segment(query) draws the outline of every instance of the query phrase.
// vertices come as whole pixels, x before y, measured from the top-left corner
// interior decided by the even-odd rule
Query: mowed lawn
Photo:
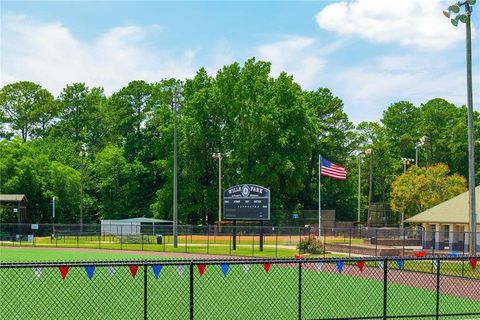
[[[106,267],[97,267],[90,281],[84,267],[71,267],[65,280],[61,278],[59,268],[42,268],[40,275],[31,268],[0,269],[0,319],[142,319],[144,314],[144,275],[147,275],[146,308],[149,319],[188,319],[190,307],[190,265],[186,261],[181,275],[176,265],[164,265],[157,280],[151,266],[140,266],[134,279],[128,266],[117,266],[114,274]],[[319,273],[312,263],[304,263],[301,289],[299,285],[299,270],[286,265],[271,264],[268,274],[262,264],[252,263],[248,265],[230,265],[227,276],[223,274],[219,265],[208,265],[202,277],[193,265],[193,311],[196,319],[298,319],[300,289],[302,300],[301,310],[303,319],[315,319],[341,317],[373,317],[383,315],[383,281],[365,278],[360,275],[347,275],[336,272],[334,264],[325,264]],[[431,314],[435,312],[436,295],[434,291],[396,284],[388,284],[388,315],[410,315]],[[440,298],[440,312],[447,313],[480,312],[480,301],[442,294]],[[377,268],[369,268],[363,272],[384,272]],[[449,319],[466,319],[462,316]],[[113,259],[112,254],[107,254],[108,259]],[[416,275],[406,272],[406,277]],[[90,258],[95,259],[89,251]],[[124,258],[125,254],[119,253]]]
[[[20,248],[22,249],[0,247],[0,261],[7,262],[29,262],[52,261],[80,261],[103,260],[119,260],[142,259],[142,260],[149,259],[155,259],[166,258],[160,256],[146,253],[138,254],[128,253],[120,251],[114,252],[91,251],[87,252],[72,249],[56,250],[37,248]]]

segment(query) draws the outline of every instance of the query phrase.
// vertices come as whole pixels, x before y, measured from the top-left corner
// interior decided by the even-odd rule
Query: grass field
[[[15,246],[53,247],[66,248],[92,248],[99,249],[132,250],[167,252],[176,252],[241,256],[270,257],[286,257],[290,258],[299,253],[296,245],[300,237],[298,236],[280,236],[276,237],[272,236],[265,237],[264,250],[259,251],[259,241],[258,237],[248,236],[237,236],[237,249],[233,250],[231,237],[227,236],[206,236],[200,235],[178,236],[178,248],[173,248],[173,236],[165,236],[163,239],[163,244],[156,244],[154,236],[145,236],[142,238],[122,238],[110,236],[95,236],[62,236],[53,240],[49,237],[36,237],[34,243],[30,242],[20,242],[2,241],[2,245]],[[340,239],[331,239],[340,242],[344,240]]]
[[[133,279],[127,266],[119,266],[112,278],[106,267],[97,267],[92,281],[87,278],[84,267],[72,267],[65,280],[61,279],[58,268],[44,268],[38,278],[32,268],[12,269],[0,269],[0,281],[2,288],[0,295],[0,319],[48,319],[138,319],[143,317],[144,299],[144,267],[139,267],[137,277]],[[194,314],[197,319],[293,319],[298,317],[298,270],[287,266],[273,264],[268,274],[264,271],[261,264],[251,264],[248,272],[244,272],[242,265],[232,265],[226,278],[218,265],[209,265],[201,278],[194,268]],[[356,275],[314,271],[313,264],[306,263],[302,276],[302,315],[307,319],[337,317],[374,316],[383,315],[383,281],[361,277]],[[189,270],[187,265],[183,276],[179,275],[175,266],[164,266],[157,281],[150,266],[147,267],[147,309],[150,319],[187,319],[189,315]],[[47,261],[151,259],[160,259],[154,255],[119,252],[80,252],[76,250],[51,250],[38,248],[4,249],[0,250],[1,261]],[[436,295],[434,290],[392,283],[388,287],[388,313],[393,315],[410,314],[431,314],[435,312]],[[440,312],[445,313],[465,313],[480,310],[480,301],[444,294],[440,294]],[[432,266],[427,262],[407,261],[405,265],[406,269],[428,269]],[[459,274],[460,263],[443,264],[443,269]],[[479,272],[474,273],[466,267],[466,276],[476,278]],[[367,273],[383,272],[378,268],[368,268]],[[416,276],[417,273],[405,272],[405,277]],[[389,268],[395,269],[395,261],[390,261]],[[336,270],[333,265],[324,269]],[[448,317],[452,319],[465,319],[461,317]]]
[[[128,253],[119,251],[120,252],[104,252],[100,251],[96,252],[94,251],[86,252],[68,249],[60,250],[50,250],[47,248],[23,248],[19,249],[11,248],[0,248],[0,261],[7,262],[30,262],[34,261],[38,262],[43,261],[84,261],[107,260],[119,260],[142,259],[142,260],[149,259],[158,259],[162,258],[157,255],[139,254]]]
[[[0,270],[0,279],[2,284],[0,313],[1,319],[51,319],[139,319],[143,317],[144,303],[144,270],[147,270],[147,311],[151,319],[189,319],[189,268],[181,277],[174,266],[164,266],[157,281],[150,267],[140,268],[134,280],[127,266],[120,266],[111,278],[106,267],[98,267],[92,280],[88,279],[83,267],[72,267],[65,280],[61,279],[58,268],[43,268],[40,278],[36,277],[32,268]],[[248,272],[244,272],[242,265],[232,265],[226,278],[222,273],[219,266],[209,265],[201,278],[194,268],[194,313],[196,319],[296,319],[298,312],[298,270],[285,266],[273,265],[267,274],[261,264],[251,264]],[[334,272],[319,272],[304,269],[302,281],[302,311],[304,319],[337,317],[372,316],[383,315],[383,282]],[[389,301],[388,308],[390,315],[413,314],[431,314],[435,312],[435,291],[395,284],[390,284],[388,288]],[[443,294],[440,297],[440,312],[445,313],[459,313],[480,310],[480,302]]]

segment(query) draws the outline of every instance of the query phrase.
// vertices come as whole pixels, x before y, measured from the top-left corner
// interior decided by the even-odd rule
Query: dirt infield
[[[471,299],[476,301],[480,301],[480,280],[441,275],[440,280],[440,293]],[[436,274],[433,274],[403,270],[404,271],[388,269],[388,283],[409,286],[423,289],[436,292]],[[359,268],[355,266],[345,265],[342,271],[343,274],[377,280],[383,280],[383,269],[377,268],[365,267],[362,273]],[[338,273],[335,263],[325,263],[322,267],[321,272]],[[316,270],[313,264],[307,268],[311,270]]]

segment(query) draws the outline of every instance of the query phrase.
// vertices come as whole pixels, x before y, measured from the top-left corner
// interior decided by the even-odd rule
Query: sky
[[[387,107],[396,101],[407,100],[419,105],[433,98],[441,97],[458,105],[466,104],[465,26],[461,22],[455,28],[441,12],[454,1],[433,0],[273,1],[5,1],[1,0],[0,85],[26,80],[38,83],[58,96],[67,83],[83,82],[90,86],[102,86],[108,95],[118,90],[133,80],[156,82],[164,78],[192,78],[202,66],[213,76],[222,66],[236,62],[242,63],[252,57],[272,63],[271,76],[275,77],[284,70],[306,91],[326,87],[343,100],[350,120],[357,124],[362,121],[378,121]],[[474,109],[480,110],[480,46],[478,42],[480,16],[480,2],[474,6],[472,21]]]

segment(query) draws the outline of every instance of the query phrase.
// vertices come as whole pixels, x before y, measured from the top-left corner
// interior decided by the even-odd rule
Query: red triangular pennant
[[[59,268],[61,275],[62,279],[65,279],[69,271],[69,267],[67,266],[63,266],[59,267]]]
[[[363,274],[363,271],[365,263],[364,261],[359,261],[361,260],[357,261],[357,265],[361,273],[362,272]]]
[[[138,266],[136,265],[130,265],[129,267],[132,277],[135,278],[138,270]]]
[[[422,250],[424,251],[421,251],[417,253],[415,253],[415,256],[418,257],[424,257],[428,251],[426,250]]]
[[[268,263],[263,263],[263,267],[266,272],[268,273],[270,268],[271,264],[267,262]]]
[[[204,273],[206,268],[206,265],[204,264],[198,264],[197,266],[199,274],[201,277]]]
[[[470,258],[469,261],[473,271],[475,272],[477,264],[477,258]]]

